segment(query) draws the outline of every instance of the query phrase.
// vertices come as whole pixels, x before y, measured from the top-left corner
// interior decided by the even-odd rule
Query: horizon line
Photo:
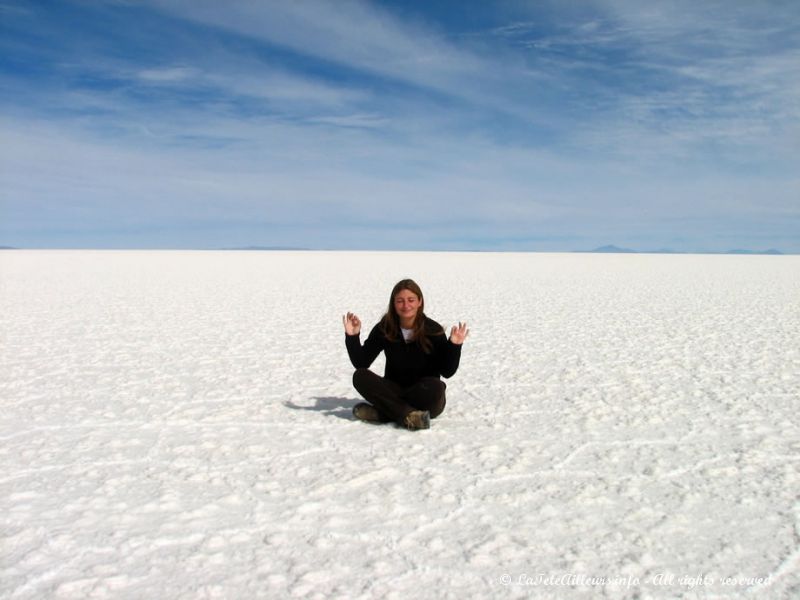
[[[567,250],[497,249],[403,249],[381,248],[316,248],[294,247],[215,247],[211,248],[193,247],[24,247],[0,246],[0,251],[111,251],[178,252],[182,251],[195,252],[375,252],[398,253],[485,253],[527,254],[531,253],[544,254],[640,254],[686,255],[772,256],[791,256],[800,255],[800,251],[796,252],[786,252],[772,248],[764,250],[754,250],[737,248],[719,251],[685,250],[638,250],[623,248],[608,249],[608,245],[586,250],[579,249]]]

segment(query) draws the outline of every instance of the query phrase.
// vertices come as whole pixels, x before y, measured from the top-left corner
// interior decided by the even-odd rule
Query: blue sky
[[[595,1],[399,2],[208,0],[0,1],[0,245],[52,248],[212,248],[256,245],[340,249],[452,250],[577,250],[611,243],[636,248],[711,251],[745,248],[800,252],[800,4],[795,1]]]

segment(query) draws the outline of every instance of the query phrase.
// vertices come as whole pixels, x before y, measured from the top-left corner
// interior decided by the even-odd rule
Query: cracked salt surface
[[[432,253],[8,251],[0,254],[0,596],[13,599],[54,598],[800,598],[800,257]],[[352,371],[344,348],[341,315],[352,309],[369,325],[382,315],[393,283],[410,275],[423,286],[429,314],[446,326],[465,319],[472,328],[458,373],[448,383],[448,409],[424,432],[355,422],[349,412],[359,399],[349,383]]]

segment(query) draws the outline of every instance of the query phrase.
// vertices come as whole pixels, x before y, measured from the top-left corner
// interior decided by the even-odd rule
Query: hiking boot
[[[427,411],[414,410],[407,414],[404,420],[404,423],[407,429],[412,431],[430,428],[430,413]]]
[[[373,406],[367,403],[358,403],[353,408],[353,415],[358,419],[366,422],[375,423],[382,423],[383,421],[377,409]]]

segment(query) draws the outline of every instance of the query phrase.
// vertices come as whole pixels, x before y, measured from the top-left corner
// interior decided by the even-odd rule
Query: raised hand
[[[452,326],[450,334],[450,341],[454,344],[459,345],[463,344],[469,332],[466,323],[459,322],[458,326]]]
[[[349,335],[355,335],[360,333],[361,329],[361,321],[354,313],[348,312],[343,318],[343,322],[346,334]]]

